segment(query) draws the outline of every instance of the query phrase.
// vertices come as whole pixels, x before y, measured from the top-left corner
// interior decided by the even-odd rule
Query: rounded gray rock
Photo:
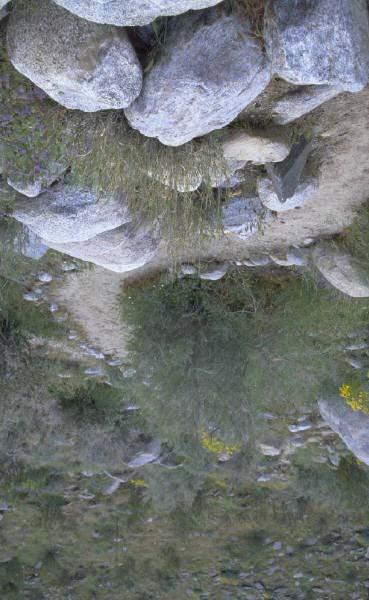
[[[36,199],[30,200],[17,200],[12,216],[17,220],[28,226],[36,234],[48,242],[59,243],[80,242],[89,239],[99,234],[113,229],[131,220],[125,199],[97,197],[91,190],[79,188],[69,185],[58,184]]]
[[[222,0],[113,0],[55,0],[56,3],[68,10],[85,19],[99,23],[106,23],[121,26],[138,26],[150,23],[160,16],[172,16],[180,14],[190,10],[197,10],[212,6],[220,2]]]
[[[164,145],[179,146],[197,137],[223,127],[229,123],[264,90],[270,80],[270,70],[259,42],[252,33],[250,21],[236,12],[230,12],[218,6],[205,11],[195,12],[173,19],[170,24],[165,48],[153,67],[146,75],[141,96],[125,111],[130,124],[148,137],[157,137]]]
[[[85,241],[72,243],[58,244],[53,243],[48,245],[53,249],[68,255],[103,267],[109,270],[120,273],[128,272],[143,266],[154,256],[160,241],[155,228],[144,225],[136,226],[131,222],[115,229],[98,235],[91,239]]]
[[[96,24],[79,18],[68,11],[47,0],[30,0],[28,5],[23,5],[14,9],[10,17],[7,36],[9,57],[15,68],[41,88],[52,98],[64,107],[90,112],[106,109],[117,109],[127,107],[139,95],[142,85],[142,70],[134,49],[129,40],[125,29],[107,25]]]

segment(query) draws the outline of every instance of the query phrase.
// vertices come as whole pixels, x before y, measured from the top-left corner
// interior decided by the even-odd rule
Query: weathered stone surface
[[[222,207],[222,222],[225,233],[233,233],[242,239],[246,239],[258,231],[260,224],[265,212],[259,198],[250,198],[234,197],[229,203]]]
[[[156,174],[149,172],[148,175],[154,179],[167,186],[180,192],[189,192],[194,191],[199,188],[202,182],[202,177],[201,173],[197,173],[191,172],[189,173],[184,171],[181,175],[169,173],[161,173],[160,176]]]
[[[144,25],[153,21],[160,16],[174,16],[192,10],[196,10],[215,5],[222,0],[114,0],[55,0],[56,3],[83,18],[92,21],[100,23],[107,23],[122,26],[127,26]]]
[[[160,240],[153,228],[145,226],[135,227],[132,223],[128,223],[111,231],[106,232],[86,241],[82,242],[63,244],[47,243],[50,247],[58,251],[79,259],[96,264],[114,272],[123,273],[136,269],[144,265],[154,256]]]
[[[272,66],[273,73],[292,83],[300,85],[330,85],[343,90],[355,92],[362,90],[368,82],[369,32],[367,4],[366,0],[294,0],[290,2],[283,0],[267,0],[265,16],[265,30],[264,35],[266,47]]]
[[[173,146],[178,146],[194,138],[223,127],[230,122],[250,103],[260,94],[270,81],[270,71],[259,42],[252,34],[250,22],[245,18],[241,18],[236,11],[228,13],[225,9],[215,8],[204,11],[192,13],[174,19],[170,24],[165,48],[155,65],[146,75],[141,96],[125,111],[130,124],[146,136],[158,138],[162,143]]]
[[[281,99],[277,101],[273,109],[274,120],[280,124],[286,124],[290,123],[304,115],[312,111],[324,103],[337,96],[341,91],[331,86],[325,85],[319,86],[304,86],[288,93]]]
[[[303,206],[308,201],[311,199],[318,189],[318,182],[314,179],[309,180],[299,185],[292,196],[285,201],[281,202],[276,193],[272,181],[267,177],[260,177],[257,181],[257,190],[261,201],[264,206],[272,211],[282,212]]]
[[[111,230],[129,221],[130,217],[124,198],[98,198],[91,190],[78,188],[71,185],[58,184],[34,200],[17,201],[13,214],[14,218],[26,225],[38,235],[49,242],[60,243],[78,242],[89,239],[103,232]]]
[[[341,398],[337,397],[336,398],[320,399],[318,403],[321,415],[331,429],[337,433],[345,444],[357,458],[369,466],[369,415],[362,412],[352,410]]]
[[[270,163],[266,164],[267,171],[279,200],[282,203],[293,196],[297,189],[301,181],[303,172],[305,168],[307,160],[312,150],[312,142],[309,142],[302,136],[292,147],[290,152],[287,158],[281,162],[277,163]]]
[[[325,279],[335,288],[346,295],[357,298],[369,297],[369,281],[364,280],[360,273],[358,262],[352,256],[324,246],[314,251],[314,261],[318,269]]]
[[[8,13],[8,9],[7,5],[9,0],[0,0],[0,20],[4,18]]]
[[[225,276],[230,266],[226,263],[222,264],[215,264],[208,267],[206,271],[202,271],[199,276],[201,280],[206,280],[215,281],[219,280]]]
[[[235,130],[226,137],[222,144],[223,152],[226,161],[239,161],[250,162],[256,164],[263,164],[271,162],[279,162],[284,160],[288,155],[291,149],[291,146],[286,139],[286,135],[276,130],[266,131],[239,131]]]
[[[68,108],[91,112],[106,109],[116,109],[128,106],[139,95],[142,85],[142,71],[139,61],[124,29],[108,25],[100,25],[79,18],[48,0],[30,0],[30,6],[16,6],[10,17],[8,28],[8,51],[11,62],[21,73],[30,79],[56,101]]]
[[[44,191],[62,175],[68,168],[68,163],[52,162],[49,165],[47,170],[34,177],[30,177],[26,175],[16,175],[7,177],[7,182],[13,189],[26,196],[32,198],[36,197]]]

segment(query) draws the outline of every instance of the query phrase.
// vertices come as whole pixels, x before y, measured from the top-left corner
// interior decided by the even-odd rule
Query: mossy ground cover
[[[14,422],[25,423],[16,439],[2,438],[1,502],[7,502],[10,510],[3,512],[0,535],[0,590],[8,598],[99,599],[187,598],[244,598],[262,582],[260,597],[283,598],[296,591],[294,574],[304,571],[299,587],[309,599],[312,581],[328,586],[332,599],[352,591],[353,577],[360,592],[366,587],[365,551],[355,533],[364,538],[368,514],[366,498],[367,468],[343,458],[337,470],[313,462],[314,450],[302,447],[291,461],[291,474],[283,485],[262,485],[255,483],[255,442],[262,433],[257,416],[264,411],[276,412],[285,429],[284,418],[295,419],[307,402],[312,411],[317,387],[336,385],[344,368],[336,346],[351,327],[367,321],[366,303],[345,301],[305,280],[272,274],[255,276],[234,272],[219,282],[201,282],[195,279],[156,282],[147,287],[125,290],[124,315],[135,328],[131,349],[132,364],[137,367],[137,380],[121,379],[120,387],[105,393],[103,383],[57,382],[54,372],[33,369],[35,385],[17,378],[18,394],[3,386],[3,408],[11,399],[8,392],[14,393]],[[160,435],[165,451],[178,457],[172,466],[148,465],[142,469],[128,470],[122,462],[124,446],[116,446],[112,425],[128,439],[131,431]],[[111,497],[102,493],[111,480],[101,463],[104,444],[115,448],[115,472],[128,480]],[[121,407],[131,402],[140,405],[140,417],[132,417],[122,416]],[[236,449],[229,461],[220,462],[218,455],[225,447]],[[25,453],[25,435],[37,438],[37,446]],[[95,450],[95,465],[83,448],[92,440]],[[52,440],[63,431],[64,444],[57,449]],[[35,332],[39,330],[37,314],[32,317]],[[285,357],[283,368],[271,359]],[[202,444],[204,430],[212,443]],[[273,548],[275,540],[283,543],[280,551]],[[259,359],[248,359],[251,352],[259,353]],[[22,307],[33,314],[41,309]],[[254,373],[260,368],[266,381]],[[39,421],[29,418],[33,410]],[[77,455],[69,448],[72,441]],[[27,319],[21,329],[28,330]],[[309,554],[308,569],[304,557]]]

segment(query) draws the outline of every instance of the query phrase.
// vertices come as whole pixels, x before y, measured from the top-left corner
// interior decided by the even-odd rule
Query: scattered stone
[[[311,424],[302,422],[301,423],[290,425],[289,424],[288,428],[291,433],[296,433],[298,432],[305,431],[311,428]]]
[[[153,462],[158,459],[161,453],[161,444],[159,440],[155,440],[150,444],[149,444],[145,451],[138,453],[126,464],[131,468],[137,468]]]
[[[40,296],[36,293],[34,291],[30,291],[23,294],[24,301],[25,300],[31,302],[36,302],[38,301]]]
[[[181,274],[185,276],[188,275],[196,275],[197,273],[197,268],[192,265],[182,265],[181,268]]]
[[[347,362],[351,367],[357,370],[358,370],[362,369],[364,365],[363,364],[361,361],[354,359],[348,359]]]
[[[137,372],[136,369],[131,367],[132,368],[127,368],[122,370],[122,374],[125,379],[127,379],[131,378],[135,376]]]
[[[117,198],[97,197],[91,190],[70,185],[58,184],[37,198],[27,201],[21,200],[16,202],[12,216],[29,227],[34,232],[48,242],[59,244],[85,241],[101,233],[115,228],[131,220],[125,198]]]
[[[87,375],[93,377],[99,377],[103,376],[104,373],[101,367],[89,367],[84,370],[85,375]]]
[[[255,267],[263,266],[267,266],[269,263],[270,265],[270,260],[269,256],[265,255],[261,255],[259,256],[254,256],[252,257],[247,261],[244,261],[244,265],[248,261],[248,266]]]
[[[51,303],[49,306],[49,308],[50,312],[54,313],[55,312],[59,309],[59,306],[55,303]]]
[[[366,282],[361,276],[358,262],[352,256],[337,251],[324,246],[318,249],[313,255],[315,263],[319,271],[328,282],[335,288],[344,294],[356,298],[360,298],[369,297],[369,282]]]
[[[226,262],[222,265],[218,265],[211,269],[204,272],[201,272],[199,276],[201,280],[206,280],[215,281],[220,279],[224,277],[228,270],[229,266]]]
[[[367,0],[356,0],[352,2],[337,2],[337,0],[313,0],[290,2],[283,0],[267,0],[265,10],[265,24],[264,37],[266,48],[271,64],[272,72],[285,80],[297,85],[328,85],[343,90],[354,92],[362,90],[368,82],[369,30]]]
[[[39,274],[38,279],[40,282],[45,283],[50,283],[52,280],[53,279],[52,275],[46,272],[43,272]]]
[[[75,271],[77,267],[76,266],[74,263],[70,262],[71,263],[64,263],[62,266],[62,270],[65,272]]]
[[[85,19],[99,23],[106,23],[121,26],[142,26],[152,22],[159,17],[164,16],[174,16],[192,10],[199,10],[217,4],[221,0],[155,0],[155,3],[151,0],[54,0],[57,4]]]
[[[217,7],[206,11],[195,12],[173,19],[169,25],[165,49],[145,78],[141,96],[125,111],[130,124],[146,136],[157,137],[163,144],[178,146],[209,132],[223,127],[229,123],[266,88],[270,80],[270,71],[259,41],[252,33],[251,24],[248,19],[239,15],[237,11],[228,11]]]
[[[285,256],[281,255],[270,255],[270,257],[274,263],[280,266],[302,266],[306,264],[306,258],[304,254],[300,251],[296,249],[290,249]]]
[[[257,190],[262,204],[271,211],[282,212],[297,208],[302,206],[312,198],[318,189],[318,183],[316,179],[309,180],[299,185],[292,196],[286,200],[282,202],[279,199],[272,182],[268,177],[260,177],[257,181]]]
[[[142,85],[142,69],[125,29],[107,25],[99,25],[77,17],[49,0],[28,0],[27,4],[17,3],[10,17],[8,28],[8,55],[15,68],[32,81],[57,102],[68,108],[90,112],[107,109],[117,109],[127,107],[139,95]]]
[[[286,135],[275,129],[267,131],[250,131],[236,130],[229,132],[222,144],[224,157],[226,161],[239,161],[244,163],[249,162],[256,164],[265,164],[271,162],[279,162],[284,160],[289,154],[291,147],[286,139]]]
[[[132,222],[110,231],[108,231],[86,241],[82,242],[60,244],[48,243],[53,249],[78,259],[98,265],[115,272],[122,273],[137,269],[143,266],[154,256],[160,241],[156,231],[151,227],[143,225],[135,226]]]
[[[321,399],[318,403],[321,415],[332,430],[339,435],[342,440],[349,449],[356,457],[367,465],[369,465],[369,415],[359,410],[353,411],[340,397],[335,398]]]
[[[102,492],[103,495],[108,496],[112,495],[119,489],[122,484],[126,483],[126,480],[122,478],[116,477],[105,471],[106,475],[113,480],[111,484],[105,488]]]
[[[281,449],[270,445],[263,444],[259,444],[258,448],[263,455],[272,457],[275,456],[279,456],[281,453]]]
[[[272,110],[274,119],[277,123],[282,125],[290,123],[313,110],[324,103],[337,96],[341,91],[331,86],[322,85],[320,86],[302,87],[287,93],[283,98],[276,102]]]
[[[231,233],[236,235],[242,239],[245,239],[251,236],[258,231],[262,220],[265,218],[265,210],[259,199],[260,198],[251,198],[235,197],[228,203],[222,207],[222,221],[224,233]]]

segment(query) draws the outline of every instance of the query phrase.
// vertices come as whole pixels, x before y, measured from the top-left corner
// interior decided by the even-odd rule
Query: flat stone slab
[[[239,161],[250,162],[254,164],[265,164],[271,162],[280,162],[287,158],[291,150],[291,146],[288,142],[284,133],[275,130],[267,131],[240,131],[236,130],[229,133],[222,144],[223,152],[226,161]]]
[[[339,397],[321,399],[318,402],[319,408],[321,415],[324,420],[333,431],[338,434],[344,443],[355,456],[365,464],[369,465],[369,415],[361,411],[355,411],[345,403],[343,399]]]
[[[309,113],[326,102],[337,96],[341,91],[331,86],[325,85],[319,86],[303,86],[286,94],[284,97],[277,101],[272,109],[274,121],[282,125],[290,123]]]
[[[106,269],[119,273],[124,273],[142,267],[154,256],[160,241],[151,227],[139,226],[135,227],[132,223],[128,223],[113,230],[101,234],[91,239],[82,242],[59,244],[52,243],[47,242],[49,247],[60,252],[79,259],[88,262],[104,267]]]
[[[313,255],[315,263],[319,271],[328,282],[335,288],[344,294],[351,297],[358,298],[364,298],[369,297],[369,280],[364,279],[359,270],[358,262],[350,255],[326,248],[322,249],[318,248]]]

